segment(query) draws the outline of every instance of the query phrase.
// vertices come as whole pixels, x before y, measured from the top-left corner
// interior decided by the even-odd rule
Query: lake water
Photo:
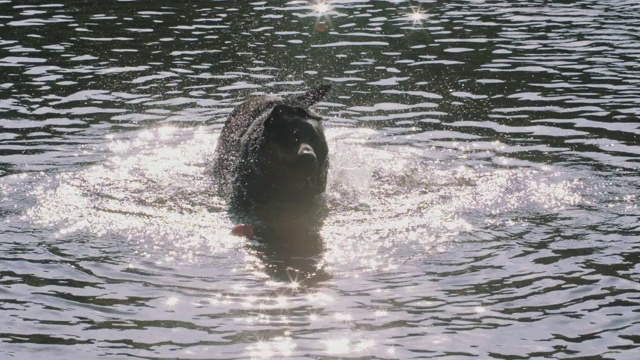
[[[466,359],[639,359],[640,349],[640,4],[637,0],[443,1],[422,2],[357,0],[322,3],[302,1],[0,1],[0,359],[146,358],[151,359],[406,359],[429,358]],[[233,225],[223,201],[214,194],[206,170],[227,114],[250,93],[301,93],[310,83],[333,82],[333,92],[316,108],[325,120],[332,160],[320,234],[283,244],[252,241],[229,234]]]

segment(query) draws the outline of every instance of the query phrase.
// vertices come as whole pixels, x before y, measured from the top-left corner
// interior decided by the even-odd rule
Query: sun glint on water
[[[327,2],[323,1],[319,1],[314,7],[317,12],[321,15],[327,14],[331,9],[331,7]]]

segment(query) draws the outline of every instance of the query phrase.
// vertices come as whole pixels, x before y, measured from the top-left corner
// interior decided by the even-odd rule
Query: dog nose
[[[298,151],[297,165],[302,171],[306,172],[315,169],[317,160],[316,154],[311,146],[307,144],[301,144]]]

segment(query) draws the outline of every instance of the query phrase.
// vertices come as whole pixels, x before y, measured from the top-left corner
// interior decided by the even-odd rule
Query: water
[[[205,359],[290,358],[300,359],[527,358],[637,359],[640,355],[640,212],[638,208],[640,153],[640,3],[626,0],[540,1],[337,1],[324,4],[301,1],[239,2],[135,1],[36,3],[4,0],[0,8],[0,358],[170,358]],[[225,203],[214,194],[206,170],[226,115],[249,93],[295,93],[320,80],[334,82],[334,91],[316,110],[325,115],[332,162],[323,225],[318,236],[283,246],[233,237]]]

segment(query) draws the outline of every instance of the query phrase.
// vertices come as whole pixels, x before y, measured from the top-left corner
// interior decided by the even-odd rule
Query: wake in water
[[[238,269],[269,272],[269,267],[300,267],[306,264],[305,272],[323,271],[324,275],[392,269],[410,260],[455,247],[455,242],[462,237],[467,239],[477,232],[496,226],[526,226],[527,219],[538,214],[549,213],[581,202],[579,181],[565,179],[551,168],[501,167],[469,161],[461,153],[435,148],[426,149],[402,145],[376,145],[381,135],[372,131],[334,128],[327,131],[331,155],[329,182],[326,196],[326,217],[317,238],[303,240],[309,244],[297,244],[294,259],[278,257],[279,245],[253,243],[230,235],[232,224],[226,211],[226,204],[212,192],[212,179],[206,176],[206,165],[212,154],[217,137],[206,130],[160,128],[141,132],[126,138],[111,138],[109,144],[112,154],[106,161],[77,171],[43,176],[34,181],[33,197],[35,205],[26,212],[25,220],[55,229],[58,237],[81,231],[96,239],[127,242],[134,254],[131,262],[140,257],[159,264],[195,264],[212,261],[239,263]]]

